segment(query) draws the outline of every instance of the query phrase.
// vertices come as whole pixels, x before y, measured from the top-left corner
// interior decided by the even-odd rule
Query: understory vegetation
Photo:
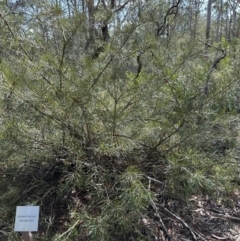
[[[240,184],[239,173],[239,149],[240,77],[239,61],[240,57],[239,22],[239,15],[229,2],[238,1],[213,1],[210,37],[206,39],[206,3],[202,1],[111,1],[24,0],[20,1],[5,1],[1,3],[0,18],[0,184],[0,240],[21,240],[20,235],[13,231],[16,206],[40,205],[39,232],[34,236],[34,240],[56,241],[79,240],[103,241],[114,240],[171,240],[163,215],[168,215],[181,221],[191,207],[190,199],[194,196],[207,196],[216,201],[230,204],[231,196]],[[185,224],[186,232],[190,232],[194,241],[200,238]],[[178,208],[170,206],[170,200],[178,200]],[[237,17],[230,24],[229,15]]]

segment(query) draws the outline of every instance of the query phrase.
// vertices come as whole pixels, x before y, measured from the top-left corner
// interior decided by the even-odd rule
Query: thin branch
[[[224,49],[213,46],[208,43],[205,42],[199,39],[197,40],[203,43],[209,48],[213,48],[219,51],[221,51],[222,54],[215,59],[212,64],[208,72],[205,83],[204,88],[204,94],[205,96],[208,95],[209,91],[209,82],[211,75],[215,68],[216,70],[217,68],[217,67],[221,60],[222,60],[226,57],[227,53]]]
[[[106,110],[109,114],[112,118],[113,117],[111,112],[107,106],[108,105],[104,105],[106,104],[102,101],[100,101],[102,100],[97,97],[93,95],[91,96],[96,99],[98,102],[104,106]]]
[[[114,13],[115,13],[122,10],[129,2],[130,1],[126,1],[124,4],[114,11]]]
[[[165,29],[170,25],[166,24],[167,20],[167,19],[169,16],[174,14],[175,16],[178,12],[178,7],[181,1],[182,0],[178,0],[177,3],[169,8],[165,16],[164,17],[163,23],[160,27],[158,22],[156,23],[158,26],[157,32],[157,36],[159,36],[164,33]],[[176,9],[176,11],[175,12],[172,10]]]
[[[112,55],[109,60],[106,64],[102,70],[93,81],[92,85],[91,86],[92,89],[97,83],[104,72],[108,67],[113,60],[114,60],[114,56]],[[124,41],[120,47],[115,53],[115,55],[119,55],[118,54],[122,49],[125,45],[134,31],[137,29],[138,25],[136,25],[132,30],[125,40]]]
[[[183,119],[178,127],[179,128],[177,128],[172,132],[164,138],[161,138],[157,144],[152,148],[150,153],[152,153],[154,151],[162,144],[167,140],[181,129],[184,123],[184,119]]]
[[[7,27],[13,38],[17,38],[16,37],[8,22],[0,12],[0,18],[2,18],[4,22]],[[60,99],[61,98],[58,93],[58,92],[53,84],[42,74],[41,73],[42,78],[50,85],[54,88],[56,96]],[[33,62],[33,60],[29,54],[21,44],[18,45],[30,61],[32,64]]]
[[[230,238],[223,236],[225,237],[219,237],[214,234],[211,235],[211,236],[216,239],[219,240],[228,240]]]
[[[48,79],[45,75],[41,74],[41,76],[43,79],[44,80],[54,89],[55,93],[59,100],[60,98],[61,100],[61,97],[55,87],[51,82],[49,79],[48,81]]]
[[[215,214],[213,215],[212,216],[212,217],[217,218],[221,218],[228,219],[238,222],[240,222],[240,217],[231,216],[228,214],[223,215],[225,214]]]
[[[204,41],[200,39],[197,39],[197,40],[205,45],[207,45],[207,47],[215,49],[221,51],[223,51],[223,49],[215,46],[209,45],[211,44],[207,43]]]
[[[226,52],[223,48],[222,51],[221,49],[222,55],[216,58],[212,64],[207,75],[205,84],[204,89],[204,95],[207,95],[209,92],[209,82],[211,75],[215,68],[216,70],[217,68],[217,66],[220,62],[222,60],[226,57]]]
[[[106,64],[102,70],[93,81],[92,85],[91,86],[92,89],[97,83],[104,72],[110,64],[114,58],[113,57],[112,55],[109,60]]]
[[[13,38],[17,38],[16,37],[9,24],[8,23],[8,22],[0,12],[0,16],[3,20],[9,31],[13,37]],[[22,50],[24,53],[28,58],[32,63],[33,61],[29,54],[28,53],[20,43],[19,46]]]
[[[144,175],[146,178],[157,183],[162,184],[160,185],[165,185],[164,182],[162,182],[156,179],[150,177],[146,175]]]
[[[38,108],[31,102],[26,100],[25,102],[31,107],[38,112],[43,116],[44,116],[52,120],[58,124],[62,124],[61,123],[56,117],[56,116],[54,117],[50,115],[45,113],[45,112],[42,111]]]
[[[171,240],[171,236],[170,236],[166,227],[158,211],[158,207],[156,205],[153,201],[151,201],[151,205],[155,211],[156,218],[157,217],[158,217],[164,232],[165,232],[166,236],[167,236],[168,240]]]
[[[80,220],[77,220],[68,230],[63,233],[58,237],[54,240],[56,241],[60,239],[65,235],[71,232],[75,227],[76,226],[80,223]]]
[[[192,236],[194,241],[197,241],[197,238],[194,232],[187,223],[178,216],[175,214],[171,212],[171,211],[164,207],[161,207],[163,210],[175,218],[183,224],[183,226],[187,228],[190,232]]]

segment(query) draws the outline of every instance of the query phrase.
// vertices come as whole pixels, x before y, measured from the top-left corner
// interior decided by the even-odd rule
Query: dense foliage
[[[16,205],[41,205],[41,215],[39,231],[36,240],[132,240],[153,240],[158,235],[155,227],[146,226],[146,221],[157,216],[159,220],[159,227],[167,237],[167,231],[159,213],[161,200],[177,199],[185,206],[192,195],[209,195],[216,199],[225,199],[238,182],[239,100],[239,62],[238,15],[232,1],[213,1],[211,25],[211,38],[206,40],[205,29],[206,16],[205,3],[200,1],[110,1],[23,0],[1,2],[0,23],[0,90],[1,94],[0,107],[0,230],[0,240],[19,240],[19,236],[12,231]],[[235,19],[230,23],[229,16],[234,13]]]

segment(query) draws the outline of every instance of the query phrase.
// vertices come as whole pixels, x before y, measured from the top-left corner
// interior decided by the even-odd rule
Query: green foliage
[[[159,3],[152,2],[141,6],[134,2],[119,9],[99,3],[91,14],[91,6],[87,5],[88,13],[73,5],[67,5],[70,1],[56,4],[49,0],[15,7],[23,14],[10,15],[2,15],[0,33],[1,37],[0,90],[1,94],[0,105],[0,191],[0,221],[6,224],[0,234],[0,240],[19,240],[18,235],[12,232],[16,205],[36,204],[41,206],[40,231],[39,240],[147,240],[146,225],[142,222],[142,218],[151,219],[149,210],[160,193],[164,196],[170,196],[187,202],[191,195],[209,194],[217,199],[233,190],[232,182],[238,175],[239,109],[239,41],[235,40],[231,43],[224,38],[213,44],[206,55],[203,43],[196,38],[189,37],[185,29],[184,22],[177,22],[178,18],[184,20],[184,16],[164,16],[170,7],[164,0]],[[217,68],[212,68],[214,62],[221,52],[219,46],[227,51],[227,56],[218,63]],[[168,35],[163,31],[158,37],[155,30],[161,26],[160,19],[167,20],[162,26]],[[108,25],[108,39],[103,37]],[[162,190],[157,186],[162,183]]]

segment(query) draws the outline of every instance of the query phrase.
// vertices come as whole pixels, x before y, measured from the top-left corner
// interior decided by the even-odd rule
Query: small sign
[[[16,210],[16,214],[14,231],[19,232],[34,232],[38,231],[39,213],[39,206],[17,206]]]

